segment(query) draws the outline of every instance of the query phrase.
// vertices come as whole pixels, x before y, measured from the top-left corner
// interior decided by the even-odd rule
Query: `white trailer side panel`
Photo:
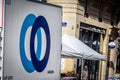
[[[61,51],[61,28],[62,12],[62,8],[58,6],[36,2],[24,0],[6,0],[5,18],[5,22],[4,41],[4,68],[3,72],[4,80],[60,80],[60,69]]]

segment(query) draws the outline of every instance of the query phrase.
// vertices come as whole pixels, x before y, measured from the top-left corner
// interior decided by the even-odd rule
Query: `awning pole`
[[[81,59],[81,80],[82,80],[83,76],[82,78],[83,74],[83,56]]]

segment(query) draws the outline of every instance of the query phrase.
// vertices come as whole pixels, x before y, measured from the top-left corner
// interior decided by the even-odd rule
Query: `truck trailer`
[[[1,49],[0,56],[0,61],[1,59],[0,66],[0,74],[1,78],[0,80],[60,80],[60,67],[61,53],[62,27],[61,29],[62,13],[62,7],[47,3],[36,0],[1,0],[1,7],[0,5],[1,10],[0,19],[1,17],[0,30],[0,51]]]

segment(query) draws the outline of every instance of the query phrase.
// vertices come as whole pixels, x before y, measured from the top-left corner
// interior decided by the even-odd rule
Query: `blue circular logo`
[[[26,71],[30,73],[34,71],[35,70],[39,72],[42,72],[45,68],[47,64],[49,58],[50,48],[50,33],[48,24],[46,20],[43,16],[38,16],[37,18],[34,14],[31,14],[27,15],[23,22],[20,34],[20,44],[19,42],[20,48],[19,46],[20,50],[20,55],[23,66]],[[30,38],[30,53],[31,61],[27,59],[29,58],[26,57],[25,46],[24,48],[25,44],[24,46],[25,42],[24,44],[25,41],[26,33],[29,27],[32,27]],[[38,60],[40,59],[42,46],[43,45],[42,42],[42,38],[41,31],[40,27],[41,28],[44,30],[46,38],[46,48],[44,57],[42,60]],[[37,35],[37,51],[35,52],[34,44],[35,42],[35,35]]]

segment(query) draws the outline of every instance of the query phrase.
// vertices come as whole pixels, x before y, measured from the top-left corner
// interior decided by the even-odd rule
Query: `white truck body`
[[[2,75],[4,80],[60,80],[60,69],[61,51],[61,39],[62,35],[61,31],[62,31],[61,25],[62,17],[62,8],[59,6],[54,5],[46,3],[42,3],[38,1],[22,0],[6,0],[5,5],[5,14],[4,21],[5,23],[3,29],[4,35],[3,54],[3,69]]]
[[[0,80],[3,80],[3,44],[4,38],[3,40],[4,34],[4,29],[3,31],[4,21],[4,0],[0,0]]]

